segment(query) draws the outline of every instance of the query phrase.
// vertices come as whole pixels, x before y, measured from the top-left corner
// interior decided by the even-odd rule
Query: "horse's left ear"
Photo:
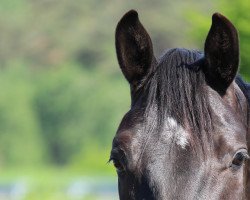
[[[219,13],[215,13],[212,17],[212,24],[205,43],[205,62],[204,71],[207,81],[210,86],[221,94],[224,94],[229,86],[232,82],[237,74],[239,62],[239,47],[238,34],[236,29],[232,23],[225,17]]]
[[[153,51],[152,43],[150,37],[147,32],[143,26],[139,21],[138,14],[135,10],[131,10],[124,15],[118,24],[116,30],[116,49],[118,61],[121,69],[125,77],[129,82],[131,87],[131,91],[135,90],[143,81],[152,70],[153,66],[152,64],[156,59],[154,58]]]

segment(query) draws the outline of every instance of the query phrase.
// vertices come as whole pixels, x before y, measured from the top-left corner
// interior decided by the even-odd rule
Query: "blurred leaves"
[[[30,72],[25,66],[19,67],[9,68],[1,70],[0,81],[1,92],[0,105],[0,163],[4,166],[7,164],[20,164],[35,165],[45,161],[56,164],[65,164],[72,159],[71,157],[81,151],[86,150],[88,153],[88,148],[91,143],[96,144],[102,149],[110,147],[113,135],[121,117],[121,113],[126,111],[128,108],[129,97],[127,84],[116,77],[110,77],[107,81],[106,75],[91,71],[83,72],[81,68],[71,64],[72,68],[63,67],[42,71]]]

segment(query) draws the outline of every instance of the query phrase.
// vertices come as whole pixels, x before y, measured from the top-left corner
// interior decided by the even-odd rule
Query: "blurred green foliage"
[[[129,96],[128,88],[125,82],[113,76],[109,76],[109,79],[105,78],[108,75],[96,70],[91,71],[85,70],[75,64],[70,64],[71,68],[64,66],[54,69],[41,70],[34,72],[24,66],[13,67],[2,69],[0,75],[0,86],[1,90],[0,107],[1,112],[0,119],[1,126],[0,141],[1,162],[2,166],[7,165],[19,164],[36,165],[42,162],[61,165],[69,163],[75,155],[85,151],[89,154],[84,153],[82,158],[79,157],[79,162],[82,163],[81,159],[85,160],[84,156],[91,155],[93,150],[95,155],[101,155],[104,150],[110,147],[115,128],[116,128],[121,117],[121,113],[128,108]],[[114,94],[121,90],[118,97],[114,99]],[[108,155],[106,155],[106,163],[108,160]],[[94,146],[99,148],[93,149]]]

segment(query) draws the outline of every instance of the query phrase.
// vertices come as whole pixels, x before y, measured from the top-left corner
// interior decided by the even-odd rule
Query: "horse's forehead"
[[[190,138],[190,134],[181,124],[177,122],[177,120],[170,116],[166,118],[161,127],[156,127],[152,128],[151,125],[153,124],[148,124],[148,122],[142,120],[143,117],[139,114],[138,110],[136,113],[127,113],[121,123],[119,128],[115,139],[117,143],[126,149],[131,149],[135,147],[138,149],[138,146],[142,146],[149,142],[155,143],[154,142],[166,144],[170,142],[176,144],[179,148],[185,149],[187,145],[189,145]],[[156,117],[154,113],[152,113],[152,117]]]
[[[152,147],[144,146],[146,143],[152,144],[156,142],[166,144],[176,144],[177,148],[185,149],[193,144],[194,134],[189,128],[189,124],[185,124],[184,128],[176,119],[170,116],[164,117],[164,122],[160,125],[161,127],[152,128],[151,122],[155,122],[151,119],[157,118],[158,112],[151,112],[146,115],[150,118],[149,123],[147,123],[142,109],[131,109],[124,117],[117,132],[116,139],[118,144],[132,152],[140,151],[141,148],[150,149]],[[217,93],[211,89],[207,89],[208,96],[208,100],[213,112],[213,123],[216,127],[215,134],[213,131],[212,135],[217,134],[221,135],[226,138],[224,141],[230,145],[233,145],[237,142],[241,144],[245,141],[244,125],[242,122],[242,115],[236,115],[233,113],[242,113],[242,110],[246,110],[246,99],[235,83],[234,83],[228,94],[223,98]],[[239,94],[236,98],[235,94],[236,90]],[[238,100],[244,103],[238,104]],[[234,137],[234,142],[230,139]]]
[[[188,133],[181,124],[178,123],[175,119],[171,117],[167,117],[165,122],[164,123],[164,127],[160,136],[161,136],[161,140],[167,142],[170,140],[179,146],[183,149],[185,149],[188,144],[190,139],[190,135]]]

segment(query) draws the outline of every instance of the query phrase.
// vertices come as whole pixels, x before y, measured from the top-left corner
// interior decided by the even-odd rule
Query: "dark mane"
[[[240,88],[244,94],[248,101],[248,104],[250,104],[250,84],[244,82],[242,78],[238,75],[235,80],[237,84]]]
[[[178,49],[172,49],[166,52],[161,58],[158,66],[148,82],[147,87],[147,102],[145,112],[146,117],[148,120],[148,125],[150,126],[154,125],[158,130],[162,127],[169,117],[175,119],[179,124],[197,134],[193,136],[200,141],[203,141],[202,137],[210,135],[208,133],[211,128],[211,120],[208,99],[206,92],[204,91],[205,79],[203,71],[201,70],[202,66],[203,53],[193,50],[182,49],[176,48]],[[153,112],[157,113],[154,119],[149,116]]]

